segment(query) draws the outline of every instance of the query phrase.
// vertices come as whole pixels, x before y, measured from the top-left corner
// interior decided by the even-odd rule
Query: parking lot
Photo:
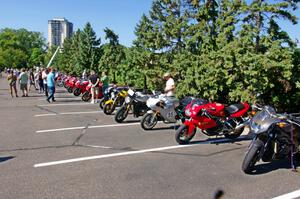
[[[5,79],[0,79],[0,86],[0,138],[1,198],[146,198],[213,198],[214,192],[218,189],[224,190],[226,198],[271,198],[290,193],[300,189],[299,173],[295,173],[290,170],[288,161],[281,161],[270,163],[259,162],[253,175],[246,175],[241,170],[241,165],[245,153],[250,142],[246,134],[234,142],[223,138],[209,138],[198,132],[190,145],[178,145],[174,138],[174,125],[161,123],[151,131],[145,131],[141,129],[138,119],[131,116],[123,123],[119,124],[114,121],[114,116],[106,116],[97,105],[82,102],[80,98],[68,93],[62,88],[58,88],[55,103],[49,104],[42,95],[32,92],[28,98],[11,98],[8,94],[7,83]]]

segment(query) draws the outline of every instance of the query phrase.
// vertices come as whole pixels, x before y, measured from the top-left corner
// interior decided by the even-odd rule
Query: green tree
[[[123,69],[124,65],[122,64],[125,58],[125,47],[119,44],[119,39],[118,35],[114,33],[114,31],[108,28],[104,28],[105,35],[105,39],[109,41],[108,43],[102,46],[103,53],[99,61],[99,70],[103,71],[104,70],[109,71],[109,74],[113,74],[112,75],[113,82],[117,82],[117,75],[120,74],[124,76],[125,74]]]
[[[79,68],[75,71],[77,71],[77,73],[81,72],[85,69],[90,70],[98,70],[99,51],[100,39],[97,39],[97,38],[96,34],[92,28],[90,23],[87,23],[82,31],[80,32],[79,37]],[[75,42],[77,38],[75,38],[74,42],[76,43],[78,42]],[[74,44],[75,49],[76,48],[76,44]]]

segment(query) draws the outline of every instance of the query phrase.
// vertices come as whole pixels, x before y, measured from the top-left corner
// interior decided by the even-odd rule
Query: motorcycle
[[[116,92],[117,90],[112,86],[110,87],[109,87],[106,89],[105,90],[103,96],[103,97],[100,101],[99,106],[102,110],[103,109],[106,101],[107,101],[111,98],[111,94],[112,92]]]
[[[79,96],[79,95],[84,93],[86,91],[86,87],[89,85],[89,81],[88,80],[80,79],[82,80],[78,80],[75,84],[75,89],[74,87],[73,92],[74,96]]]
[[[177,98],[173,97],[167,97],[163,94],[159,94],[161,95],[155,95],[149,98],[146,103],[150,110],[144,115],[141,121],[141,127],[145,130],[150,130],[154,128],[158,121],[163,121],[166,123],[175,123],[180,120],[184,122],[185,117],[184,115],[184,111],[185,105],[180,102]],[[192,99],[191,97],[190,100]]]
[[[120,123],[125,120],[130,110],[134,111],[133,112],[133,116],[137,118],[137,117],[142,116],[149,110],[148,106],[146,104],[147,99],[148,101],[149,96],[147,95],[145,95],[140,92],[136,92],[131,89],[128,90],[128,94],[125,98],[125,102],[121,108],[116,112],[115,119],[116,122]]]
[[[77,82],[77,78],[75,77],[70,77],[72,78],[67,79],[66,84],[66,88],[69,93],[72,93],[74,88],[75,88],[75,83]]]
[[[109,115],[113,113],[116,107],[118,107],[122,106],[125,100],[126,95],[127,97],[127,92],[128,88],[120,88],[116,89],[116,92],[111,92],[111,98],[105,102],[105,104],[103,108],[103,112],[107,115]]]
[[[85,91],[82,96],[82,100],[85,102],[88,102],[92,97],[91,88],[91,84],[88,84],[85,89]],[[99,84],[99,86],[98,99],[101,99],[103,97],[102,88],[101,84]]]
[[[193,101],[186,107],[185,114],[187,118],[182,126],[177,129],[175,136],[177,143],[182,144],[188,144],[194,136],[198,127],[202,132],[208,136],[219,136],[223,135],[227,138],[234,139],[240,136],[243,131],[249,120],[247,113],[249,111],[250,107],[248,103],[241,103],[235,104],[225,107],[225,105],[218,103],[210,103],[204,100],[197,101]]]
[[[269,106],[262,107],[254,106],[259,111],[250,121],[249,125],[250,129],[250,133],[255,135],[247,151],[242,164],[242,169],[244,173],[250,174],[254,169],[255,165],[260,159],[265,162],[270,162],[277,159],[282,159],[288,157],[290,158],[291,164],[292,169],[296,169],[294,162],[295,160],[295,155],[300,152],[299,144],[300,140],[299,129],[300,131],[300,119],[296,117],[297,114],[276,114],[275,109]]]

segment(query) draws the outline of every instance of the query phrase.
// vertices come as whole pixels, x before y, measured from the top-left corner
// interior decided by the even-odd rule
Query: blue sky
[[[103,29],[106,27],[113,29],[119,36],[121,43],[127,46],[130,46],[135,37],[134,32],[135,25],[138,23],[143,13],[148,14],[152,0],[2,0],[0,10],[0,29],[5,27],[16,28],[25,28],[30,30],[43,32],[45,37],[47,37],[47,26],[48,20],[57,17],[64,17],[73,23],[75,29],[82,28],[89,21],[96,32],[98,37],[100,36],[103,43],[104,37]],[[300,23],[294,26],[288,22],[281,22],[281,26],[288,32],[293,39],[298,38],[300,41]],[[300,17],[300,8],[295,13],[299,19]]]

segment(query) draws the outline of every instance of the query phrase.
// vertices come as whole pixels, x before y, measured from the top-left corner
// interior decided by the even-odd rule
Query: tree
[[[125,58],[125,47],[119,44],[119,39],[118,35],[114,33],[114,31],[108,28],[104,28],[105,35],[105,39],[109,41],[108,44],[103,45],[102,47],[103,53],[99,61],[99,70],[103,70],[110,71],[109,73],[113,75],[113,82],[117,82],[117,74],[120,73],[124,72],[122,69],[122,65],[121,65]]]
[[[31,66],[36,64],[40,64],[40,62],[43,62],[43,56],[45,48],[45,39],[43,38],[41,33],[29,31],[25,29],[18,29],[18,30],[6,28],[0,31],[0,53],[1,51],[0,57],[1,63],[0,61],[0,66],[5,67],[26,67]]]
[[[79,65],[82,72],[83,69],[94,70],[98,71],[98,63],[99,57],[98,50],[99,52],[100,39],[97,39],[97,37],[89,22],[88,22],[80,33],[79,40]]]

